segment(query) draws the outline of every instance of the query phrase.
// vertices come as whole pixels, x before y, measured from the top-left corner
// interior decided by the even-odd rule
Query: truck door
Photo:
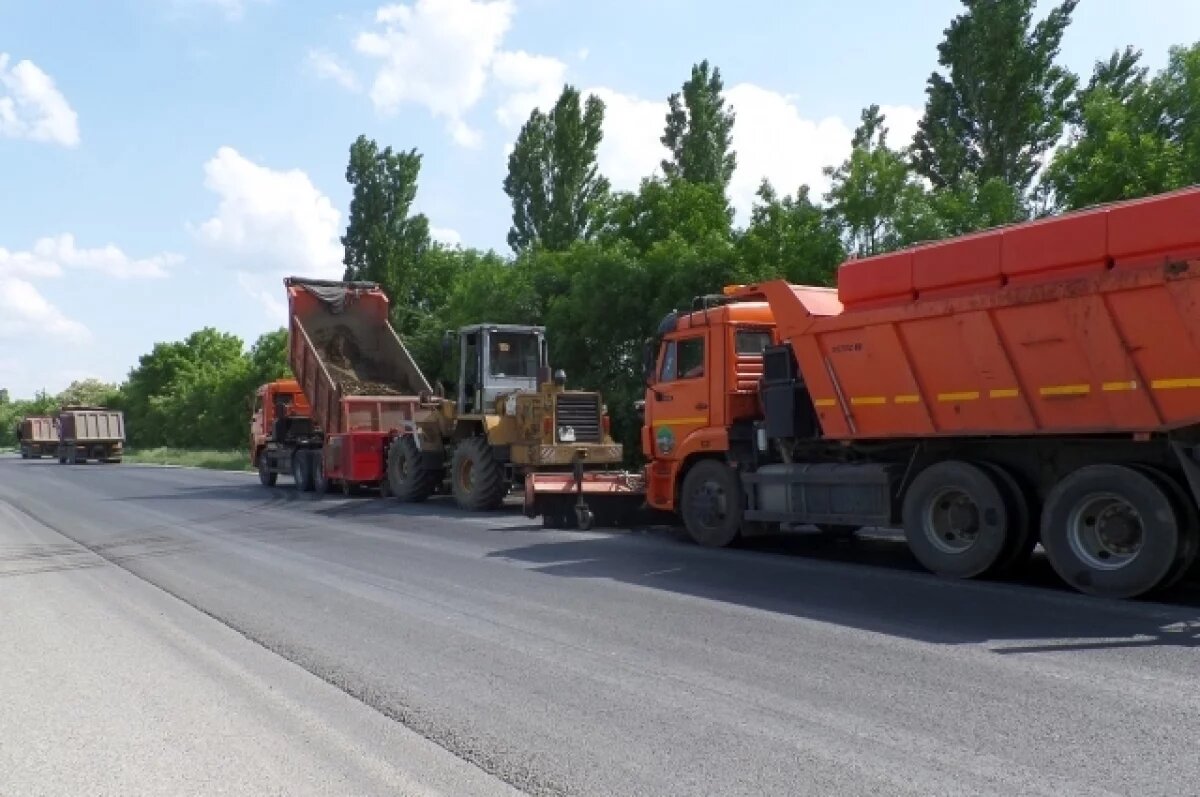
[[[709,425],[709,373],[711,366],[705,331],[683,333],[664,342],[657,380],[649,398],[651,403],[647,414],[655,456],[664,459],[676,459],[679,455],[680,444],[691,432]]]

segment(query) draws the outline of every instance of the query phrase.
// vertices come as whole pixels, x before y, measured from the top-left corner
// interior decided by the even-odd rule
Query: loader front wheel
[[[509,485],[505,482],[503,466],[496,461],[491,448],[484,437],[472,437],[462,441],[456,446],[452,460],[452,488],[455,499],[460,507],[475,511],[494,510],[500,506],[508,492]]]
[[[388,453],[387,472],[387,485],[391,493],[399,500],[405,502],[423,502],[435,492],[443,474],[440,469],[427,467],[424,458],[414,439],[408,435],[403,435],[394,441]]]

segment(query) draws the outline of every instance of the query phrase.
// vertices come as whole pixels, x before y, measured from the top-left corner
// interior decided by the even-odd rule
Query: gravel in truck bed
[[[404,395],[409,392],[402,385],[389,380],[378,363],[363,356],[361,346],[353,331],[345,326],[336,326],[315,337],[314,343],[320,351],[330,375],[346,395]]]

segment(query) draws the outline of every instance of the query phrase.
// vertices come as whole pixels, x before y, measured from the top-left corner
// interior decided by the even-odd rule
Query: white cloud
[[[307,58],[307,64],[315,73],[319,77],[333,81],[348,91],[357,93],[360,89],[358,78],[352,70],[343,64],[332,54],[324,50],[314,49],[309,52]]]
[[[22,59],[9,69],[10,56],[0,51],[0,136],[53,143],[72,148],[78,146],[80,139],[77,115],[55,84],[54,80],[31,61]]]
[[[746,221],[761,179],[766,176],[781,193],[792,193],[806,183],[816,200],[828,189],[828,180],[822,172],[824,166],[839,164],[848,156],[857,119],[848,122],[835,116],[816,121],[805,117],[792,98],[750,83],[740,83],[725,91],[726,102],[736,113],[732,144],[739,162],[729,188],[730,199],[742,223]],[[668,154],[661,141],[667,110],[666,102],[650,101],[605,88],[594,88],[585,92],[600,97],[606,104],[604,136],[598,156],[601,169],[617,189],[635,189],[643,177],[661,173],[661,160]],[[893,147],[904,147],[913,137],[922,110],[906,106],[881,106],[890,130],[889,141]]]
[[[548,56],[532,55],[523,51],[497,53],[492,66],[492,74],[497,82],[511,91],[495,112],[502,125],[513,128],[518,127],[526,121],[535,107],[547,112],[560,94],[565,81],[567,65],[558,59]]]
[[[287,305],[283,298],[284,294],[282,275],[265,275],[239,271],[237,275],[237,283],[246,294],[258,302],[264,314],[264,322],[274,327],[286,326],[288,322]]]
[[[361,33],[353,43],[359,53],[382,62],[371,86],[370,97],[377,110],[386,115],[395,114],[404,103],[411,102],[425,106],[437,117],[444,119],[455,140],[463,146],[478,146],[480,134],[469,127],[463,117],[483,96],[491,64],[510,25],[514,9],[512,0],[416,0],[410,5],[399,4],[380,7],[375,16],[380,29]]]
[[[604,135],[598,151],[598,160],[601,171],[608,177],[614,187],[620,190],[635,190],[643,178],[661,172],[660,163],[667,152],[660,141],[667,111],[667,102],[645,100],[602,87],[586,90],[585,94],[598,96],[606,104],[605,113]]]
[[[145,258],[133,258],[111,243],[101,247],[86,249],[77,248],[73,235],[64,233],[57,236],[38,239],[29,251],[11,251],[0,247],[0,276],[21,277],[58,277],[67,269],[95,271],[117,279],[166,277],[168,268],[183,262],[182,256],[171,253],[163,253]]]
[[[216,213],[193,230],[202,243],[225,258],[238,270],[253,273],[287,272],[318,278],[340,278],[343,273],[343,248],[340,242],[340,214],[329,199],[314,186],[306,173],[300,170],[277,171],[254,163],[229,146],[220,148],[214,157],[205,164],[205,186],[220,198]]]
[[[462,244],[462,237],[456,230],[449,228],[430,227],[430,236],[435,240],[449,246],[458,246]]]
[[[90,332],[84,325],[68,317],[46,300],[32,283],[16,277],[0,276],[0,339],[23,339],[33,336],[48,336],[71,342],[84,342],[91,338]]]

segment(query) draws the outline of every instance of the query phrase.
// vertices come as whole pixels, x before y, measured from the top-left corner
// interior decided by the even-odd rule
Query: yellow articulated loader
[[[419,502],[438,492],[451,492],[459,506],[472,510],[498,509],[513,488],[522,489],[527,473],[565,471],[582,480],[584,471],[617,467],[622,463],[623,447],[612,439],[606,409],[598,392],[567,390],[563,371],[550,372],[544,326],[475,324],[447,334],[443,342],[443,356],[453,359],[457,347],[456,391],[454,397],[434,396],[419,408],[408,429],[393,442],[387,456],[388,491],[401,501]],[[563,514],[574,513],[577,525],[588,529],[595,520],[581,500],[564,507]]]

